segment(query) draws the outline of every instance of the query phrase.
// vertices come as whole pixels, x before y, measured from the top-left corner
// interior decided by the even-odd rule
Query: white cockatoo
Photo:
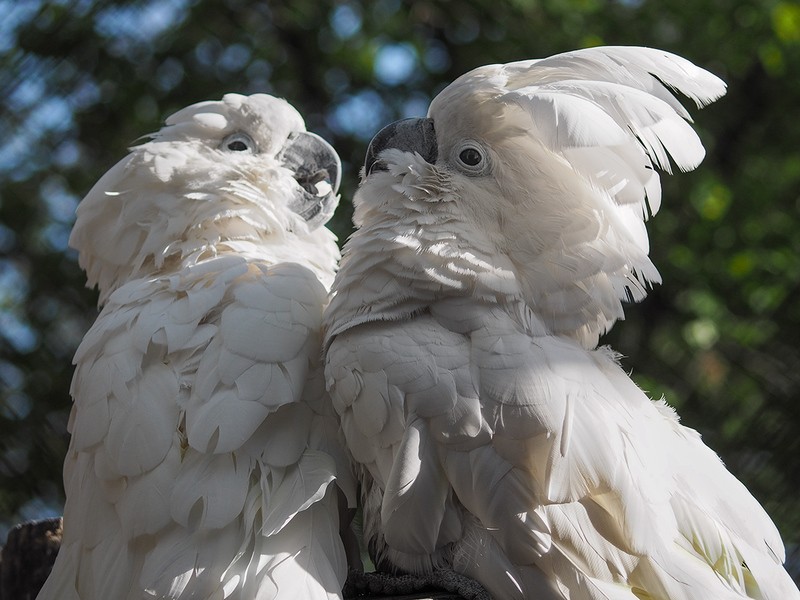
[[[362,183],[354,199],[356,231],[347,243],[326,314],[326,380],[362,485],[365,534],[378,567],[421,574],[445,566],[479,581],[495,599],[670,600],[799,599],[800,595],[782,566],[784,548],[776,528],[755,499],[663,400],[651,401],[625,374],[611,349],[597,347],[598,337],[623,315],[622,302],[641,300],[659,275],[650,261],[644,220],[660,206],[659,168],[689,170],[699,165],[705,151],[673,89],[702,105],[725,94],[723,81],[678,56],[650,48],[604,47],[565,53],[550,58],[481,67],[460,77],[433,99],[427,118],[404,120],[384,128],[370,143]]]
[[[338,598],[346,575],[345,551],[339,533],[339,506],[344,497],[355,503],[355,485],[343,446],[337,444],[338,422],[323,387],[321,321],[339,254],[334,235],[323,226],[335,209],[341,164],[335,151],[321,138],[306,131],[301,115],[286,101],[266,95],[227,94],[222,100],[197,103],[173,114],[152,140],[139,146],[101,178],[79,206],[71,241],[91,285],[98,285],[103,310],[76,352],[70,446],[63,470],[66,494],[63,542],[53,571],[38,599],[47,600],[233,599]]]

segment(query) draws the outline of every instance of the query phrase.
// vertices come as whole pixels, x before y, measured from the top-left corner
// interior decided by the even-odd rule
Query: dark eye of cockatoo
[[[472,176],[483,175],[488,169],[488,165],[487,154],[484,149],[480,147],[478,143],[471,140],[463,143],[457,146],[454,153],[456,157],[455,163],[458,168],[466,174]]]
[[[474,148],[466,148],[460,153],[459,157],[462,163],[471,166],[475,166],[479,164],[482,158],[479,152]]]
[[[248,134],[241,132],[237,132],[232,134],[231,134],[224,139],[220,147],[225,150],[236,152],[257,153],[257,146],[253,139]]]

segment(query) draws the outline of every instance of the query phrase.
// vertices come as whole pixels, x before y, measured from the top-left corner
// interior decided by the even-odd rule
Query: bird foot
[[[384,600],[401,599],[406,600],[428,598],[439,600],[492,600],[488,594],[478,582],[449,569],[440,569],[425,575],[394,575],[389,573],[377,572],[366,573],[353,571],[349,573],[344,590],[344,598],[354,598],[367,596],[384,598]]]

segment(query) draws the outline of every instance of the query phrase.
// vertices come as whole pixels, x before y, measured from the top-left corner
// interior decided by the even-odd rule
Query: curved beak
[[[429,118],[410,118],[397,121],[388,125],[379,131],[372,139],[367,150],[364,167],[367,175],[374,171],[387,170],[387,165],[380,159],[380,155],[383,150],[394,148],[404,151],[418,153],[423,159],[432,164],[436,161],[438,154],[438,148],[433,120]]]
[[[309,132],[296,132],[291,134],[277,158],[283,165],[294,173],[294,177],[299,185],[295,194],[288,204],[289,208],[304,219],[312,229],[325,223],[332,215],[337,205],[337,194],[341,177],[341,163],[337,153],[322,137]]]

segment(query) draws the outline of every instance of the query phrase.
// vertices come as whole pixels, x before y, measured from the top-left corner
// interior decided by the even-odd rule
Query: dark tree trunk
[[[0,554],[0,600],[34,600],[49,574],[54,562],[60,546],[62,530],[62,518],[44,520],[22,523],[11,530]]]

